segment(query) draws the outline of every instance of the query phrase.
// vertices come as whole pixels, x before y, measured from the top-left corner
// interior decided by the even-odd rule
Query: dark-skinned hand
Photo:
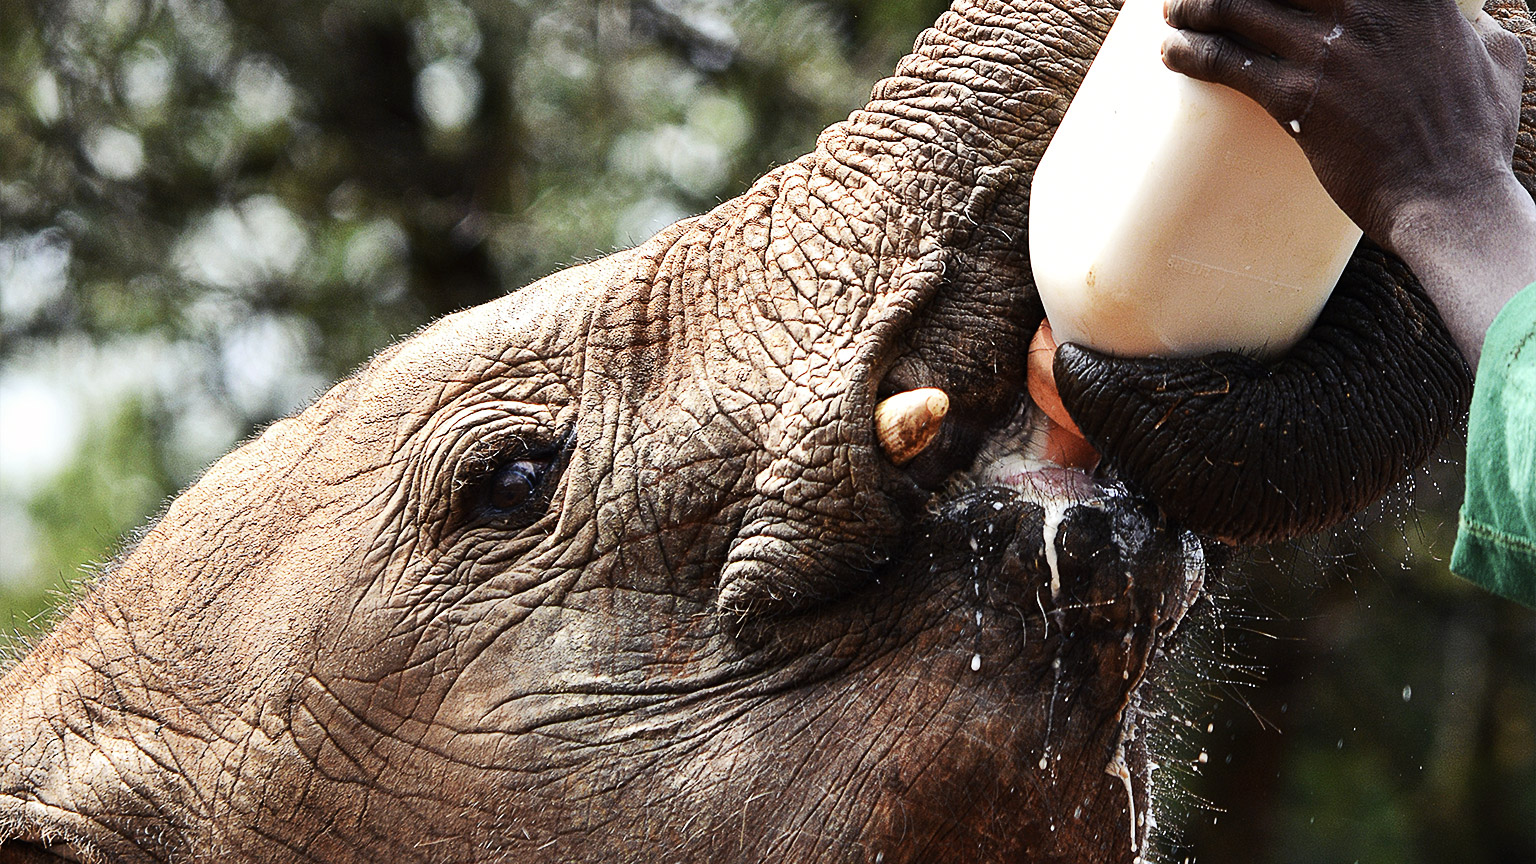
[[[1164,45],[1164,61],[1173,70],[1232,87],[1255,99],[1294,134],[1329,193],[1371,238],[1403,259],[1368,245],[1355,258],[1313,332],[1286,356],[1268,363],[1229,353],[1189,359],[1118,359],[1064,344],[1052,364],[1062,403],[1110,468],[1149,493],[1168,514],[1192,529],[1235,543],[1263,542],[1321,530],[1349,517],[1403,477],[1448,433],[1470,398],[1470,375],[1456,349],[1475,362],[1484,332],[1503,302],[1536,277],[1536,205],[1511,172],[1526,54],[1520,42],[1485,16],[1471,25],[1450,0],[1298,0],[1294,6],[1266,0],[1167,0],[1169,22],[1181,28]],[[1425,370],[1421,387],[1387,401],[1391,364]],[[1399,462],[1382,463],[1386,437],[1402,435],[1417,442]],[[1433,321],[1439,308],[1454,344]]]
[[[1255,100],[1283,126],[1292,130],[1325,189],[1365,234],[1395,252],[1391,234],[1407,209],[1442,200],[1461,200],[1508,182],[1518,125],[1527,54],[1519,40],[1482,13],[1476,24],[1467,21],[1451,0],[1297,0],[1293,5],[1264,0],[1166,0],[1166,17],[1175,30],[1164,45],[1164,63],[1174,71],[1234,88]]]

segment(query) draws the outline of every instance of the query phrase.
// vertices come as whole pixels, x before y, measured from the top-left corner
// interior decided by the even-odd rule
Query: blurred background
[[[0,0],[0,631],[0,643],[37,630],[48,610],[217,456],[431,318],[499,295],[562,267],[640,242],[660,227],[740,193],[759,174],[812,148],[818,130],[854,109],[946,4],[932,0],[117,0]],[[1388,503],[1328,540],[1267,550],[1236,569],[1197,628],[1167,725],[1180,731],[1160,771],[1176,804],[1163,819],[1170,862],[1536,862],[1536,615],[1459,583],[1446,570],[1459,496],[1459,453],[1453,444]]]

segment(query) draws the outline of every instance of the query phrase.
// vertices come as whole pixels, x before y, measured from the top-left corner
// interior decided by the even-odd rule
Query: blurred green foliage
[[[1447,571],[1461,493],[1459,447],[1449,446],[1449,455],[1416,474],[1411,485],[1337,536],[1307,546],[1271,550],[1269,561],[1251,561],[1231,578],[1211,642],[1229,641],[1223,663],[1208,666],[1214,688],[1227,694],[1208,716],[1212,732],[1199,740],[1209,754],[1192,785],[1212,807],[1192,810],[1184,840],[1199,861],[1340,862],[1367,864],[1435,864],[1449,862],[1536,862],[1536,614],[1464,583]]]
[[[492,298],[559,268],[640,241],[661,226],[739,193],[762,171],[810,149],[819,130],[856,107],[945,4],[931,0],[328,0],[0,0],[0,577],[0,629],[23,631],[80,572],[109,559],[121,540],[221,453],[430,318]],[[1332,540],[1274,550],[1239,568],[1202,632],[1197,690],[1181,766],[1188,802],[1169,859],[1215,862],[1536,862],[1536,615],[1462,585],[1445,572],[1460,482],[1454,456],[1421,473],[1392,516],[1378,512]]]

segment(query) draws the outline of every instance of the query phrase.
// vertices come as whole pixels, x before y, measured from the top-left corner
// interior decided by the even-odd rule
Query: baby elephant
[[[1377,251],[1363,248],[1314,337],[1276,367],[1244,366],[1225,403],[1198,380],[1175,380],[1131,412],[1103,362],[1060,371],[1063,397],[1104,460],[1092,474],[1044,461],[1043,418],[1025,389],[1027,348],[1042,319],[1024,244],[1031,173],[1116,11],[1111,0],[958,0],[860,110],[822,134],[814,153],[770,172],[743,195],[625,251],[436,322],[213,466],[0,682],[0,861],[325,862],[1133,862],[1145,855],[1157,804],[1150,782],[1151,702],[1179,624],[1215,574],[1216,538],[1265,539],[1336,522],[1422,459],[1461,409],[1468,374],[1408,273]],[[1267,386],[1295,395],[1362,381],[1374,400],[1336,420],[1363,428],[1409,413],[1421,422],[1371,443],[1373,470],[1327,485],[1297,460],[1285,480],[1321,492],[1289,507],[1239,498],[1250,478],[1194,468]],[[1280,437],[1249,441],[1295,461]]]

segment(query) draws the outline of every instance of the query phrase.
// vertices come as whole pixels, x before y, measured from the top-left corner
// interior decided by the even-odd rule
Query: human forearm
[[[1522,188],[1512,173],[1482,189],[1467,190],[1455,197],[1410,203],[1398,209],[1384,243],[1408,263],[1434,301],[1459,348],[1474,370],[1479,360],[1484,334],[1502,307],[1521,289],[1536,281],[1536,201]]]

